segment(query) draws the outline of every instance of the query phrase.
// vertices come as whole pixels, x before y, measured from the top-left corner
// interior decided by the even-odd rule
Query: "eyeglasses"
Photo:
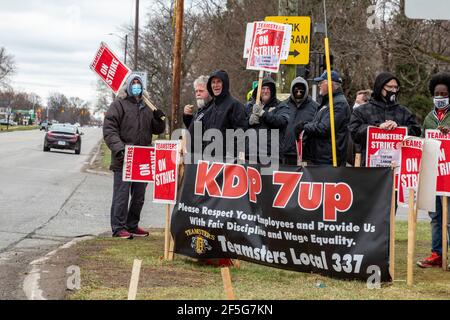
[[[390,91],[394,90],[398,91],[399,90],[399,86],[393,85],[394,86],[389,85],[385,85],[384,88],[389,90]]]

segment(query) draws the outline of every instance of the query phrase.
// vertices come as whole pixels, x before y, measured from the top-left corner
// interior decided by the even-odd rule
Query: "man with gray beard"
[[[183,117],[183,121],[190,134],[190,146],[188,152],[193,153],[194,151],[194,126],[195,122],[203,122],[205,114],[209,107],[212,99],[208,91],[206,86],[209,78],[208,76],[201,75],[194,81],[195,99],[196,97],[197,110],[198,111],[194,112],[194,105],[186,105],[184,108]],[[203,124],[202,127],[202,132],[197,132],[197,133],[201,139],[203,132]],[[200,149],[203,150],[203,147]]]

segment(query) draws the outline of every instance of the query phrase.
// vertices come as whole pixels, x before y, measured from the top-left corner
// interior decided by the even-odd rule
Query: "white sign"
[[[405,0],[405,15],[409,18],[413,19],[446,20],[450,20],[450,0]]]

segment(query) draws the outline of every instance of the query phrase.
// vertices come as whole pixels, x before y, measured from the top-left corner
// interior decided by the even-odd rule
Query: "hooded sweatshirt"
[[[229,78],[227,72],[222,70],[216,70],[210,76],[207,85],[207,89],[212,99],[211,104],[207,111],[206,111],[202,121],[204,131],[211,129],[216,129],[222,132],[224,150],[224,156],[227,142],[226,139],[226,129],[235,129],[233,130],[241,129],[245,130],[247,126],[246,116],[243,104],[233,97],[230,93]],[[215,96],[211,85],[213,77],[222,80],[222,92],[217,96]]]
[[[367,126],[378,126],[388,120],[395,121],[399,127],[408,127],[408,135],[416,136],[420,136],[421,132],[420,126],[417,122],[415,115],[406,107],[401,105],[396,101],[387,103],[382,96],[382,90],[386,83],[393,79],[395,79],[400,86],[399,80],[392,74],[387,72],[383,72],[377,76],[374,85],[372,96],[368,103],[363,106],[364,107],[355,108],[351,116],[349,128],[353,141],[361,146],[362,160],[362,164],[365,164],[366,152]]]
[[[103,126],[103,133],[104,139],[108,147],[111,151],[111,164],[110,169],[114,171],[118,171],[122,170],[123,163],[123,159],[119,154],[125,149],[125,145],[149,146],[152,142],[152,135],[164,132],[165,126],[165,120],[153,118],[153,112],[141,102],[139,102],[131,95],[131,84],[134,79],[138,79],[142,85],[142,80],[138,75],[133,75],[128,78],[126,88],[127,96],[123,99],[117,99],[111,104],[106,113]]]
[[[276,157],[277,155],[271,153],[271,129],[277,129],[279,135],[278,148],[280,148],[280,144],[284,139],[285,132],[289,119],[289,110],[288,106],[284,104],[280,104],[280,102],[276,97],[276,86],[275,82],[272,78],[268,77],[263,79],[262,86],[267,86],[270,88],[271,96],[268,102],[264,104],[263,108],[264,112],[260,119],[260,123],[249,126],[257,131],[267,129],[267,144],[261,145],[259,140],[259,136],[257,133],[258,139],[258,148],[264,148],[260,154]],[[256,98],[258,87],[253,90],[253,98],[246,111],[248,119],[252,112],[254,102]]]
[[[282,105],[287,106],[289,113],[289,120],[286,129],[283,142],[282,140],[280,150],[283,157],[292,157],[296,158],[297,154],[296,147],[295,126],[300,122],[308,122],[312,120],[318,109],[318,104],[308,95],[309,89],[307,81],[301,77],[297,77],[292,81],[290,91],[290,97],[286,100],[282,102]],[[305,93],[303,97],[299,102],[294,97],[293,89],[298,84],[303,84],[305,87]]]

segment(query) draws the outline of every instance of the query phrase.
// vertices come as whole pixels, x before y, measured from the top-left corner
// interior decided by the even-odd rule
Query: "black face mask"
[[[395,103],[396,101],[398,92],[388,91],[386,91],[386,96],[384,97],[388,103]]]

